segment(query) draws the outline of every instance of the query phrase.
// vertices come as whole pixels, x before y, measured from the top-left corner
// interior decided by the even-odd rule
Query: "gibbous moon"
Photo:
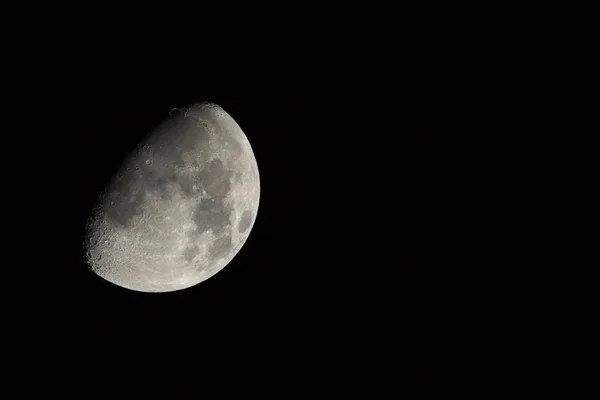
[[[215,275],[233,259],[247,239],[256,219],[260,194],[259,172],[254,154],[248,139],[233,118],[217,105],[209,103],[200,103],[181,110],[173,110],[165,121],[148,134],[124,162],[99,198],[86,228],[85,246],[87,263],[97,275],[121,287],[144,292],[169,292],[191,287]]]

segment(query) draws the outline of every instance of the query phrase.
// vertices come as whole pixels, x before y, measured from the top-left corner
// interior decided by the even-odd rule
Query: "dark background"
[[[12,69],[4,86],[12,96],[5,150],[17,177],[13,190],[28,194],[11,199],[26,209],[26,221],[10,234],[20,255],[12,262],[22,284],[9,285],[8,311],[16,377],[35,376],[60,388],[67,381],[85,383],[102,380],[105,387],[128,385],[153,389],[155,385],[194,391],[208,382],[223,382],[222,390],[256,387],[283,388],[281,393],[311,392],[314,388],[383,390],[402,380],[422,379],[434,385],[466,363],[475,368],[487,356],[493,334],[493,351],[502,351],[514,333],[499,323],[527,281],[522,266],[537,264],[537,253],[528,232],[534,225],[535,166],[529,165],[531,120],[539,112],[529,99],[537,90],[533,46],[489,27],[487,18],[465,26],[448,22],[442,11],[386,17],[384,11],[350,17],[338,12],[298,12],[273,3],[257,11],[263,18],[241,18],[212,24],[137,16],[74,20],[14,32],[9,50]],[[238,122],[252,144],[261,174],[261,200],[257,220],[245,246],[224,270],[196,287],[172,293],[146,294],[121,289],[92,274],[82,262],[84,224],[98,195],[126,154],[172,109],[200,101],[217,102]]]

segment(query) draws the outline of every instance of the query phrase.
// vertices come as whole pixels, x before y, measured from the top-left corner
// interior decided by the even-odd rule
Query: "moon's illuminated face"
[[[245,242],[253,226],[258,209],[260,190],[258,169],[252,149],[245,135],[235,121],[217,105],[202,103],[175,113],[145,138],[117,172],[96,206],[87,230],[86,242],[87,260],[93,271],[110,282],[129,289],[147,292],[163,292],[184,289],[203,281],[214,275],[229,263]]]

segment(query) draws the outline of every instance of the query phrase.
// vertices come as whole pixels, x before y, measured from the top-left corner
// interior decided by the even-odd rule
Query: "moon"
[[[116,285],[139,292],[169,292],[191,287],[215,275],[231,261],[245,243],[254,225],[259,205],[260,181],[256,159],[248,139],[234,119],[215,103],[200,103],[181,109],[173,109],[162,123],[152,130],[123,162],[97,201],[87,224],[84,243],[86,264],[99,276]]]

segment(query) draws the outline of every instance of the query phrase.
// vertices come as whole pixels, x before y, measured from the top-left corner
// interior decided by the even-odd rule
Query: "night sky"
[[[484,39],[457,32],[451,37],[437,24],[402,26],[373,22],[368,36],[358,23],[327,30],[328,24],[276,19],[230,36],[222,28],[217,35],[223,46],[182,33],[168,36],[150,27],[127,29],[125,24],[102,31],[98,25],[74,29],[42,31],[31,46],[15,45],[14,116],[5,128],[18,143],[4,148],[16,157],[28,179],[16,179],[28,194],[16,201],[32,211],[13,237],[29,237],[16,264],[21,284],[10,285],[8,306],[17,357],[13,364],[17,377],[34,376],[58,389],[68,380],[85,386],[99,381],[104,389],[133,384],[151,391],[154,384],[200,394],[205,383],[222,382],[224,390],[265,386],[281,394],[316,393],[317,388],[364,388],[369,394],[403,379],[417,379],[434,384],[464,361],[460,348],[472,345],[494,329],[487,319],[502,302],[500,284],[517,265],[535,262],[537,256],[520,238],[534,223],[526,223],[512,237],[502,234],[513,215],[508,209],[526,198],[501,189],[516,183],[502,177],[519,159],[504,157],[499,149],[523,115],[523,102],[504,102],[514,81],[491,49],[499,43],[493,35]],[[141,138],[168,115],[169,110],[201,101],[216,102],[236,120],[252,144],[261,177],[261,199],[256,223],[244,247],[227,267],[204,283],[182,291],[159,294],[133,292],[108,283],[90,272],[83,262],[83,233],[93,203],[123,159]],[[507,248],[518,247],[520,258],[509,258]]]

